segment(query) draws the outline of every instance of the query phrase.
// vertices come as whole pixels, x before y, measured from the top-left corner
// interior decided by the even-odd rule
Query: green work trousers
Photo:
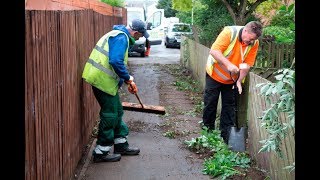
[[[114,96],[108,94],[100,90],[93,86],[92,87],[93,91],[96,98],[101,108],[99,113],[100,117],[97,140],[96,144],[98,145],[105,146],[112,146],[114,143],[114,139],[117,138],[125,138],[125,140],[127,135],[128,137],[129,131],[128,127],[122,119],[123,113],[123,109],[122,105],[120,101],[120,98],[118,93]],[[126,142],[116,145],[121,148],[129,146],[127,140]]]

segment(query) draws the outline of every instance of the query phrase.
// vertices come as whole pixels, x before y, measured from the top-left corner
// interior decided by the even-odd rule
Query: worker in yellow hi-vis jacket
[[[122,119],[123,113],[123,109],[118,92],[118,90],[122,85],[124,81],[128,86],[128,91],[133,94],[138,92],[138,90],[134,82],[134,78],[129,74],[127,69],[128,53],[129,46],[134,45],[135,41],[142,37],[148,38],[149,36],[146,30],[146,25],[142,20],[134,19],[127,27],[123,25],[114,25],[113,30],[101,37],[92,51],[85,65],[82,77],[88,83],[92,85],[93,92],[101,108],[99,115],[100,115],[100,120],[98,130],[98,134],[96,143],[96,147],[93,152],[93,158],[94,162],[109,162],[118,161],[121,159],[121,155],[137,155],[141,152],[139,148],[130,147],[127,138],[129,131],[128,127]],[[110,152],[113,145],[114,145],[114,153]]]

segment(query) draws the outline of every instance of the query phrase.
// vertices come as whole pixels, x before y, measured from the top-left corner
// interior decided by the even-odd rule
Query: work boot
[[[95,149],[93,151],[93,162],[112,162],[119,161],[121,159],[121,155],[119,154],[111,154],[110,151],[111,147],[109,146],[105,146],[97,145]]]
[[[128,155],[138,155],[140,151],[140,149],[135,147],[127,147],[125,148],[121,147],[123,148],[119,147],[114,147],[114,152],[115,154]]]
[[[94,163],[103,162],[113,162],[120,161],[121,157],[121,155],[119,154],[110,154],[109,152],[106,154],[95,154],[94,152],[93,157],[93,161]]]

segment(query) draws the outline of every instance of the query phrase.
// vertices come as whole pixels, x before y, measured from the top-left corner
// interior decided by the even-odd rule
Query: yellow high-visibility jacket
[[[85,65],[82,77],[85,81],[99,89],[104,92],[113,96],[116,95],[119,88],[118,85],[120,78],[116,73],[113,68],[109,63],[109,45],[108,41],[110,37],[114,37],[121,33],[125,34],[127,38],[128,46],[129,48],[129,38],[125,32],[118,30],[112,30],[99,39],[95,47],[92,51]],[[124,64],[127,65],[128,59],[128,49],[127,47],[125,54],[124,60]]]

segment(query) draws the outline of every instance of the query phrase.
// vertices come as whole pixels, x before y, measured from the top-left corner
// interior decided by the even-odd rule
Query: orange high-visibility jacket
[[[217,50],[221,51],[224,56],[233,64],[239,67],[239,64],[242,63],[241,53],[240,51],[242,50],[244,56],[243,58],[243,62],[248,64],[249,66],[253,66],[254,64],[258,49],[259,43],[257,39],[253,45],[246,46],[245,44],[240,42],[238,37],[240,29],[245,26],[226,26],[223,30],[219,35],[216,40],[212,45],[211,50]],[[234,83],[230,76],[230,73],[224,65],[220,64],[213,58],[210,53],[207,60],[206,68],[206,72],[215,80],[224,84],[230,84]],[[236,74],[233,78],[234,79],[238,78]]]

